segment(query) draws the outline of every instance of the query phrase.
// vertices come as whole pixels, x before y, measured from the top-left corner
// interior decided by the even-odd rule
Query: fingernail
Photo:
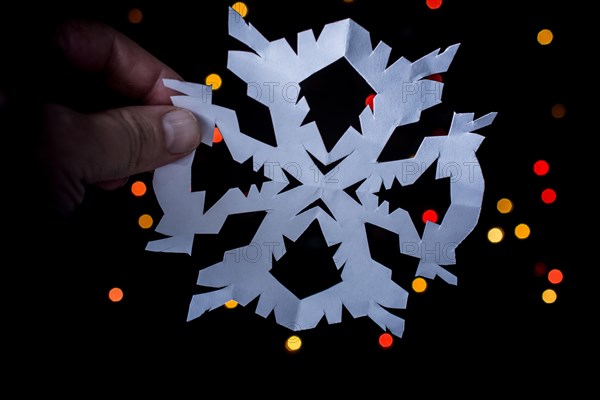
[[[189,152],[196,148],[199,143],[201,134],[199,124],[196,118],[191,112],[183,110],[175,110],[164,115],[162,119],[165,136],[165,140],[168,151],[172,154],[179,154]]]

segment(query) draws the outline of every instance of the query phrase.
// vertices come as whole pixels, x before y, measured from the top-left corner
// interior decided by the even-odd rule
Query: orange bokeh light
[[[135,181],[131,186],[131,191],[134,196],[139,197],[143,196],[146,192],[147,188],[144,182],[140,181]]]
[[[553,269],[548,272],[548,276],[547,277],[549,282],[553,284],[559,284],[563,279],[563,273],[558,269]]]
[[[109,299],[113,302],[118,302],[122,300],[123,298],[123,292],[121,288],[115,287],[110,290],[108,294]]]
[[[215,126],[214,130],[213,139],[213,143],[220,143],[223,139],[222,135],[219,129]]]
[[[143,19],[143,14],[141,10],[137,8],[133,8],[129,10],[128,15],[128,19],[130,23],[135,24],[136,24],[140,23]]]

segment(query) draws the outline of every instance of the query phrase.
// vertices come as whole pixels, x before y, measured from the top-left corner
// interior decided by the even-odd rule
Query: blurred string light
[[[138,8],[133,8],[128,11],[128,21],[133,24],[137,24],[141,23],[143,19],[143,15],[142,11]]]
[[[560,284],[563,280],[564,276],[561,270],[557,268],[554,268],[548,271],[548,266],[543,262],[540,261],[535,264],[534,269],[534,274],[538,277],[545,277],[550,284],[556,285]],[[555,302],[558,296],[556,291],[553,289],[547,289],[542,292],[542,301],[547,304],[551,304]]]
[[[213,143],[220,143],[223,139],[222,135],[218,127],[215,126],[213,136]]]
[[[513,204],[511,200],[507,198],[502,198],[498,201],[496,206],[498,211],[503,214],[506,214],[511,212],[513,208]]]
[[[519,224],[515,227],[514,232],[515,236],[519,239],[525,239],[529,237],[531,233],[530,227],[526,224],[524,223],[520,223],[522,224]]]
[[[224,303],[224,306],[228,309],[232,309],[238,306],[238,302],[232,299]]]
[[[550,167],[547,161],[541,159],[541,160],[536,161],[533,165],[533,170],[535,174],[539,176],[543,176],[547,174],[549,171]]]
[[[546,204],[551,204],[555,202],[557,197],[557,195],[555,191],[551,188],[546,188],[548,189],[544,189],[541,193],[541,197],[542,201]]]
[[[285,348],[288,352],[293,353],[299,351],[302,346],[302,341],[299,336],[295,335],[291,335],[286,341],[285,344]]]
[[[148,214],[142,214],[138,219],[138,225],[143,229],[149,229],[153,224],[153,218]]]
[[[436,223],[438,220],[438,216],[436,211],[432,209],[429,209],[422,213],[422,220],[425,224],[426,223],[429,221]]]
[[[426,0],[426,4],[429,9],[434,10],[438,9],[440,8],[442,4],[442,0]]]
[[[499,243],[503,240],[504,236],[504,231],[499,227],[492,227],[488,232],[487,236],[488,240],[492,243]]]
[[[246,4],[243,2],[237,2],[232,6],[233,10],[234,10],[243,17],[245,17],[246,16],[248,12],[248,8]]]
[[[549,29],[542,29],[538,32],[537,36],[537,40],[539,44],[544,45],[548,45],[552,42],[554,37],[553,32]]]
[[[551,114],[554,118],[558,119],[563,118],[566,114],[566,109],[565,105],[561,103],[557,103],[552,106],[551,110]]]
[[[108,298],[113,302],[120,302],[123,298],[124,295],[122,289],[121,289],[117,287],[113,287],[115,288],[110,289],[108,293]]]
[[[563,279],[563,275],[562,271],[556,268],[554,268],[548,272],[547,278],[549,282],[553,284],[557,284],[561,283]]]
[[[417,293],[422,293],[426,291],[427,287],[427,282],[424,278],[420,277],[418,277],[413,280],[412,285],[412,289]]]
[[[365,105],[369,106],[371,110],[373,110],[374,104],[374,99],[376,95],[377,94],[372,93],[367,96],[365,100]]]
[[[391,334],[386,332],[382,333],[379,337],[378,342],[381,348],[386,349],[390,348],[392,346],[393,342],[393,338]]]
[[[136,181],[132,183],[131,187],[131,191],[134,196],[139,197],[140,197],[146,194],[147,188],[144,182],[142,181]]]
[[[548,269],[547,265],[543,262],[537,262],[534,267],[534,274],[539,277],[543,276],[547,273]]]
[[[437,73],[430,75],[425,78],[431,80],[436,81],[442,83],[443,81],[442,75],[440,73]]]
[[[551,289],[547,289],[542,292],[542,299],[545,303],[550,304],[554,303],[557,299],[557,294],[555,290]]]
[[[221,87],[222,83],[222,79],[219,74],[214,73],[212,73],[205,77],[205,84],[212,87],[212,90],[217,90]]]

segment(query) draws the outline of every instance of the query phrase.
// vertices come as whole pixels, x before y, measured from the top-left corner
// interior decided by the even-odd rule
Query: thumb
[[[119,181],[123,182],[130,175],[152,170],[177,160],[189,154],[200,144],[201,130],[198,120],[191,112],[171,106],[155,105],[125,107],[92,114],[82,114],[60,105],[48,105],[45,110],[45,134],[46,146],[44,150],[52,170],[52,184],[57,193],[59,201],[65,202],[69,209],[82,202],[85,185]]]

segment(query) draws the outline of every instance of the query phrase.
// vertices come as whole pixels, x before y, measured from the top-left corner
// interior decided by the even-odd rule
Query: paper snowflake
[[[370,254],[365,224],[375,225],[398,235],[400,252],[420,260],[415,275],[430,278],[438,276],[450,284],[457,284],[457,277],[443,267],[456,264],[455,249],[475,227],[479,217],[484,189],[484,180],[475,154],[484,137],[472,132],[493,122],[496,112],[474,120],[474,113],[455,113],[446,136],[425,137],[413,158],[378,163],[378,158],[396,128],[419,120],[421,111],[440,103],[443,83],[425,77],[447,70],[458,48],[456,44],[442,51],[436,50],[413,63],[402,57],[387,67],[391,48],[381,41],[373,50],[368,32],[349,18],[326,25],[317,40],[311,30],[298,33],[296,53],[284,39],[269,41],[231,9],[228,22],[230,35],[247,45],[252,51],[231,51],[228,56],[228,68],[248,84],[248,95],[269,108],[276,139],[275,147],[241,133],[235,111],[211,103],[212,94],[209,86],[166,79],[165,85],[183,94],[172,98],[173,104],[190,110],[199,118],[206,133],[218,127],[234,160],[240,164],[252,158],[255,171],[263,171],[267,180],[259,188],[255,185],[245,194],[237,188],[227,191],[212,207],[204,211],[206,191],[191,191],[191,170],[194,154],[155,171],[153,187],[164,214],[155,230],[169,237],[147,243],[148,251],[191,253],[195,234],[218,234],[229,215],[260,211],[267,213],[251,240],[267,249],[252,257],[229,257],[200,271],[197,284],[214,290],[192,296],[187,320],[194,319],[232,299],[244,306],[258,298],[256,313],[264,317],[274,313],[277,323],[295,331],[313,328],[325,317],[329,324],[341,322],[343,306],[355,318],[367,316],[383,329],[401,338],[405,321],[386,310],[406,308],[408,292],[393,281],[391,269],[373,260]],[[327,151],[316,123],[302,124],[310,108],[305,98],[299,98],[298,83],[343,57],[376,92],[373,107],[365,106],[360,115],[360,132],[350,126],[331,151]],[[328,244],[337,245],[333,259],[340,273],[340,283],[304,298],[299,298],[272,274],[273,263],[286,253],[284,237],[295,242],[316,219]],[[436,178],[450,178],[450,204],[441,223],[427,222],[423,232],[419,233],[407,211],[401,208],[390,212],[387,201],[379,204],[376,194],[382,185],[389,189],[396,179],[403,186],[414,184],[433,163],[436,169]],[[335,175],[315,168],[315,160],[326,167],[336,164]],[[205,133],[202,143],[211,146],[213,137]],[[255,87],[269,87],[278,89],[257,91]]]

